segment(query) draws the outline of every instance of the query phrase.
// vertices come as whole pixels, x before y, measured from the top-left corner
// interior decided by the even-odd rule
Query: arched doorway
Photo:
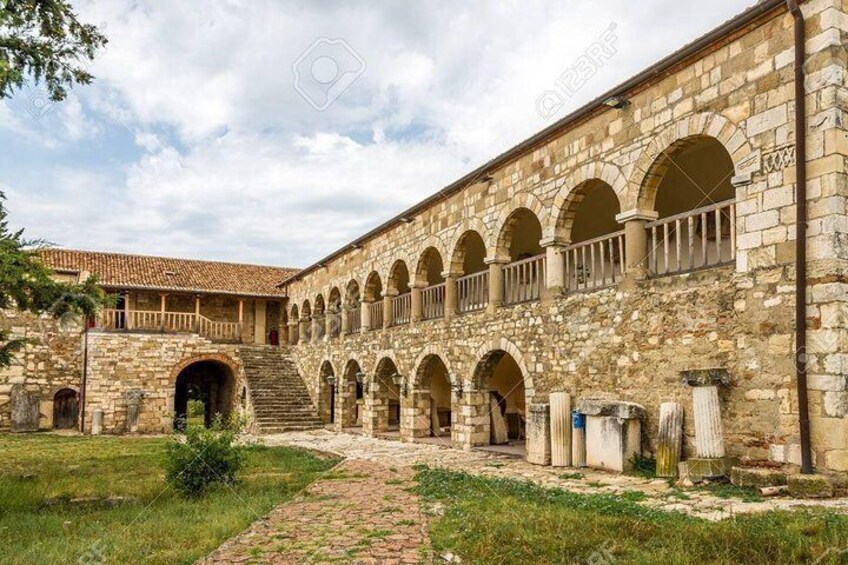
[[[414,440],[420,440],[429,438],[440,443],[450,442],[453,419],[453,396],[448,369],[444,362],[438,355],[430,354],[423,359],[417,369],[412,390],[408,413],[409,417],[405,422],[405,433]]]
[[[361,381],[364,377],[359,362],[350,359],[346,365],[341,381],[338,385],[337,412],[336,424],[338,428],[343,430],[362,426],[362,421],[364,397],[364,389]]]
[[[488,353],[478,362],[474,375],[474,380],[477,390],[484,393],[483,397],[489,417],[488,426],[488,443],[492,450],[504,453],[523,456],[525,452],[526,426],[526,402],[525,377],[520,366],[514,357],[504,350],[495,350]],[[486,446],[485,440],[480,442]]]
[[[53,429],[76,429],[78,425],[79,405],[77,393],[74,389],[65,388],[56,392],[53,398]]]
[[[322,421],[326,424],[333,424],[335,420],[335,373],[331,363],[326,360],[321,366],[319,376],[319,404]]]
[[[365,414],[363,422],[363,432],[367,435],[384,434],[388,432],[399,432],[400,416],[400,390],[395,381],[400,377],[397,367],[392,359],[385,357],[379,361],[372,379],[369,383],[369,388],[366,395]]]
[[[209,360],[202,360],[191,364],[182,369],[177,377],[175,385],[174,418],[174,428],[178,430],[184,429],[186,425],[198,425],[209,426],[219,414],[223,419],[229,416],[233,408],[235,379],[231,369],[225,363]]]

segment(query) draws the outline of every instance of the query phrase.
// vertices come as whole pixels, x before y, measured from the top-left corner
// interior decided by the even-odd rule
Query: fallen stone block
[[[787,483],[790,495],[796,498],[830,498],[834,496],[834,489],[832,484],[825,476],[814,474],[809,475],[801,474],[793,474],[788,477]]]
[[[786,485],[787,481],[786,473],[775,469],[742,467],[732,467],[730,473],[730,477],[732,484],[742,487],[751,487],[755,488],[781,486]]]

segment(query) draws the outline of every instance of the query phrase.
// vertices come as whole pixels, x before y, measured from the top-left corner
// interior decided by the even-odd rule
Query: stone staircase
[[[258,432],[263,434],[319,428],[324,425],[313,403],[307,389],[294,363],[285,350],[276,347],[242,346],[239,350],[253,406],[254,421]]]

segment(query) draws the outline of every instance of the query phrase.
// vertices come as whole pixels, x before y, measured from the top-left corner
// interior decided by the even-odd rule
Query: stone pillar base
[[[540,465],[550,465],[551,461],[551,449],[550,406],[547,404],[531,404],[528,408],[527,426],[526,433],[527,459],[529,463]]]

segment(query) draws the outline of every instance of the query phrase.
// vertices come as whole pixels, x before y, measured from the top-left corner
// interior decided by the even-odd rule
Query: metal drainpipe
[[[813,470],[811,457],[810,426],[807,381],[806,298],[807,276],[806,254],[807,210],[806,157],[805,73],[804,66],[806,57],[805,48],[805,23],[803,14],[796,0],[787,0],[787,6],[794,19],[795,65],[795,128],[796,172],[796,306],[795,310],[796,342],[795,359],[797,392],[799,407],[799,426],[801,449],[801,474],[812,474]]]

